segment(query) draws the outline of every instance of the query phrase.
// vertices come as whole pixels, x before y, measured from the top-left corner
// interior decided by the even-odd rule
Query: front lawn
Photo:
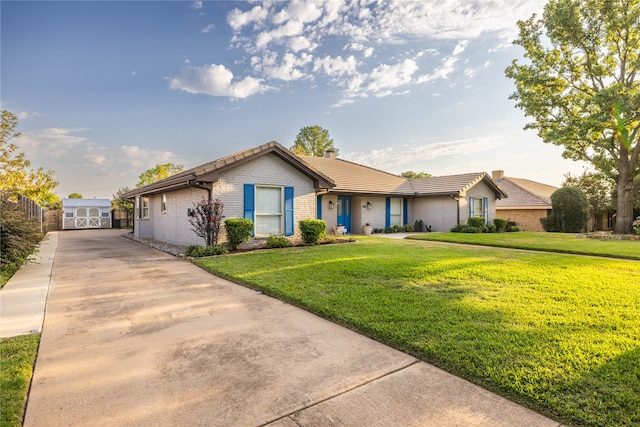
[[[438,232],[434,233],[417,234],[407,237],[410,239],[469,244],[498,247],[526,249],[566,253],[593,255],[609,257],[640,260],[640,241],[622,240],[609,240],[577,238],[575,233],[555,233],[533,232],[498,233],[445,233]]]
[[[407,352],[567,423],[596,426],[637,425],[640,421],[640,262],[465,246],[452,246],[420,241],[397,241],[379,238],[363,238],[353,244],[272,250],[198,260],[197,264],[212,272],[285,300]]]
[[[33,368],[40,337],[39,333],[8,338],[0,338],[0,400],[2,408],[0,422],[0,427],[18,427],[22,425],[23,413],[31,380]]]

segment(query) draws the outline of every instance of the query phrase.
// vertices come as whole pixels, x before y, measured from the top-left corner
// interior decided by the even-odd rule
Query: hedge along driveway
[[[212,272],[271,294],[403,350],[563,421],[589,425],[627,425],[640,423],[640,286],[640,262],[586,257],[371,238],[364,238],[355,244],[274,250],[201,260],[197,263]]]

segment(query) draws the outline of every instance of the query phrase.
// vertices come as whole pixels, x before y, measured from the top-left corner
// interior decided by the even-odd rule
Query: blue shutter
[[[474,215],[474,197],[469,197],[469,218],[472,218]]]
[[[391,199],[390,197],[386,197],[385,208],[385,226],[386,228],[390,227],[390,215],[391,203]]]
[[[322,219],[322,203],[323,197],[322,195],[318,195],[317,198],[317,214],[316,212],[317,218],[315,218],[319,220]]]
[[[408,223],[408,200],[407,198],[403,198],[403,225],[407,225]]]
[[[485,220],[485,225],[488,225],[489,221],[488,210],[488,199],[486,196],[483,200],[483,207],[484,211],[483,213]]]
[[[294,234],[294,187],[284,187],[284,214],[285,232],[285,236],[290,236]]]
[[[254,212],[255,210],[255,186],[252,184],[244,184],[244,219],[250,219],[254,224],[254,228],[252,231],[252,236],[254,236],[255,226]]]

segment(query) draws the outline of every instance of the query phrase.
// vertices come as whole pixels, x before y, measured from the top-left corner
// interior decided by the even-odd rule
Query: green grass
[[[639,425],[640,418],[640,262],[443,244],[417,241],[399,241],[377,238],[361,238],[358,243],[265,251],[198,260],[197,264],[214,273],[278,297],[386,343],[538,410],[564,423],[597,426]]]
[[[412,235],[409,239],[469,244],[498,247],[538,250],[554,252],[602,256],[615,258],[632,259],[640,260],[640,241],[622,240],[608,240],[577,238],[575,233],[515,232],[517,233],[484,233],[480,234],[470,233],[431,233]]]
[[[40,337],[40,333],[0,339],[0,394],[1,410],[0,427],[16,427],[22,425],[22,419],[32,375],[33,368]]]

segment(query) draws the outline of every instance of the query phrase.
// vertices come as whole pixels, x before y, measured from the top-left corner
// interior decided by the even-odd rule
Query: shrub
[[[292,242],[285,237],[280,235],[271,235],[267,238],[266,243],[266,247],[269,248],[282,248],[289,247],[293,246]]]
[[[304,243],[308,245],[313,245],[317,244],[322,237],[326,234],[326,222],[323,220],[317,220],[309,219],[299,221],[299,225]]]
[[[587,223],[589,215],[589,203],[583,191],[575,187],[564,187],[557,190],[551,195],[552,209],[552,214],[548,216],[545,224],[547,231],[570,232],[581,232],[586,230]]]
[[[248,241],[251,237],[254,222],[249,219],[239,218],[233,218],[225,220],[225,227],[227,234],[228,244],[231,250],[236,250],[240,244]]]
[[[506,225],[505,230],[507,232],[521,231],[522,230],[521,227],[517,226],[516,222],[508,220]]]
[[[193,203],[194,209],[189,209],[189,223],[193,226],[192,230],[200,237],[204,239],[206,245],[218,245],[220,228],[223,210],[223,204],[219,199],[213,200],[205,199],[203,196],[200,201]]]
[[[416,220],[413,227],[413,231],[417,232],[421,232],[424,231],[424,222],[421,220]]]
[[[467,224],[472,227],[482,228],[484,227],[486,222],[484,218],[482,217],[471,217],[467,219]]]
[[[228,251],[223,246],[219,245],[214,245],[216,246],[210,246],[205,249],[204,257],[205,256],[212,256],[225,254]]]
[[[468,224],[459,224],[451,229],[451,232],[468,233],[482,233],[484,232],[486,227],[482,226],[483,227],[478,227],[472,226]]]
[[[507,223],[507,220],[502,218],[494,218],[493,222],[496,230],[496,232],[500,233],[505,231]]]
[[[640,235],[640,216],[638,216],[633,222],[632,224],[637,235]]]
[[[200,245],[190,245],[185,248],[185,256],[192,257],[200,257],[204,256],[205,251],[205,247]]]
[[[486,232],[489,233],[498,233],[497,228],[495,224],[491,224],[487,226],[486,227]]]

